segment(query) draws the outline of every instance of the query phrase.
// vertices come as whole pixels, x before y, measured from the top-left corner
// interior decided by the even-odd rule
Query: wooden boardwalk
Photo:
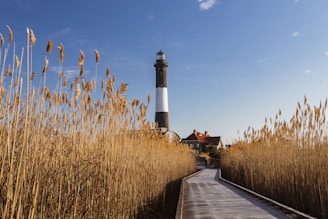
[[[268,219],[277,218],[281,219],[288,218],[285,214],[256,199],[250,195],[242,191],[238,190],[234,187],[222,182],[216,181],[216,175],[218,171],[215,169],[203,169],[198,172],[186,178],[182,182],[178,206],[176,215],[176,219],[231,219],[235,218],[250,219]]]

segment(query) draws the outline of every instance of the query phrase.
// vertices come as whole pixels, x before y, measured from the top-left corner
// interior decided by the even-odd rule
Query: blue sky
[[[139,0],[122,0],[118,1],[106,0],[85,1],[69,0],[46,1],[36,0],[0,0],[0,31],[7,40],[6,24],[12,28],[17,50],[25,46],[26,27],[30,27],[35,33],[37,41],[33,49],[34,70],[40,77],[42,70],[47,41],[51,39],[56,47],[61,41],[65,48],[65,58],[64,67],[66,74],[76,75],[79,51],[83,50],[86,57],[86,73],[92,78],[95,70],[94,57],[94,48],[100,52],[101,59],[98,69],[98,78],[105,78],[106,67],[110,66],[118,81],[129,83],[127,96],[131,99],[138,97],[146,103],[148,93],[153,97],[148,113],[148,119],[153,122],[155,113],[155,70],[153,66],[157,52],[161,49],[165,52],[168,63],[168,83],[170,127],[182,137],[187,137],[195,128],[203,133],[206,129],[212,136],[222,136],[224,145],[230,143],[249,126],[259,129],[264,123],[265,117],[274,117],[280,108],[288,121],[294,112],[298,101],[302,102],[305,94],[312,105],[318,105],[320,100],[325,101],[328,91],[328,0]],[[58,65],[58,51],[54,50],[49,59],[49,69],[55,70]],[[57,79],[57,71],[48,72],[48,87]]]

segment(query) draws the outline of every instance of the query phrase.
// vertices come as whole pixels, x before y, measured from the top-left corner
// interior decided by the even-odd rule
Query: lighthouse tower
[[[168,105],[168,93],[167,89],[166,70],[168,66],[168,65],[165,58],[165,54],[164,52],[160,50],[157,54],[156,61],[154,65],[156,69],[156,94],[155,121],[158,125],[158,128],[165,128],[169,131],[169,126]]]

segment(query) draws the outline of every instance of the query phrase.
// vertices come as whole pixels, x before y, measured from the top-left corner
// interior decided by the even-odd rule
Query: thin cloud
[[[268,56],[266,57],[260,58],[255,61],[259,64],[264,64],[269,63],[272,59],[273,58]]]
[[[304,72],[304,74],[311,74],[312,72],[312,70],[310,69],[306,69]]]
[[[296,31],[291,33],[291,37],[299,37],[300,35],[300,33]]]
[[[151,20],[155,19],[155,16],[151,14],[147,14],[149,15],[146,15],[147,19]]]
[[[327,57],[328,55],[328,51],[325,51],[324,53]]]
[[[217,2],[217,0],[197,0],[197,2],[199,6],[200,10],[208,10],[212,8]]]
[[[182,48],[186,45],[184,43],[175,41],[171,41],[173,42],[168,42],[168,46],[176,48]]]
[[[52,33],[47,37],[51,39],[58,38],[63,38],[61,37],[66,36],[71,33],[72,33],[72,30],[68,27],[61,29]]]
[[[55,31],[55,35],[60,36],[65,35],[71,32],[71,29],[67,27],[67,28],[62,29],[56,32]]]
[[[69,66],[71,67],[65,67],[62,69],[60,69],[64,71],[64,77],[68,79],[72,79],[76,77],[79,73],[80,69],[78,67],[74,66]],[[49,69],[49,71],[55,73],[55,74],[59,74],[60,73],[59,68],[58,66],[50,66]],[[88,70],[86,70],[85,73],[86,74],[90,73],[90,71]]]
[[[187,65],[183,67],[184,69],[184,70],[188,71],[192,70],[192,66],[188,65]]]

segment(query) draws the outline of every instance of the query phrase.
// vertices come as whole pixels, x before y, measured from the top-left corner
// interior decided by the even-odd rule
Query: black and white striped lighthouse
[[[157,54],[156,61],[154,65],[156,69],[156,94],[155,121],[158,125],[158,128],[165,128],[169,131],[169,126],[168,105],[168,93],[167,89],[166,70],[168,66],[168,65],[165,58],[165,54],[161,49]]]

